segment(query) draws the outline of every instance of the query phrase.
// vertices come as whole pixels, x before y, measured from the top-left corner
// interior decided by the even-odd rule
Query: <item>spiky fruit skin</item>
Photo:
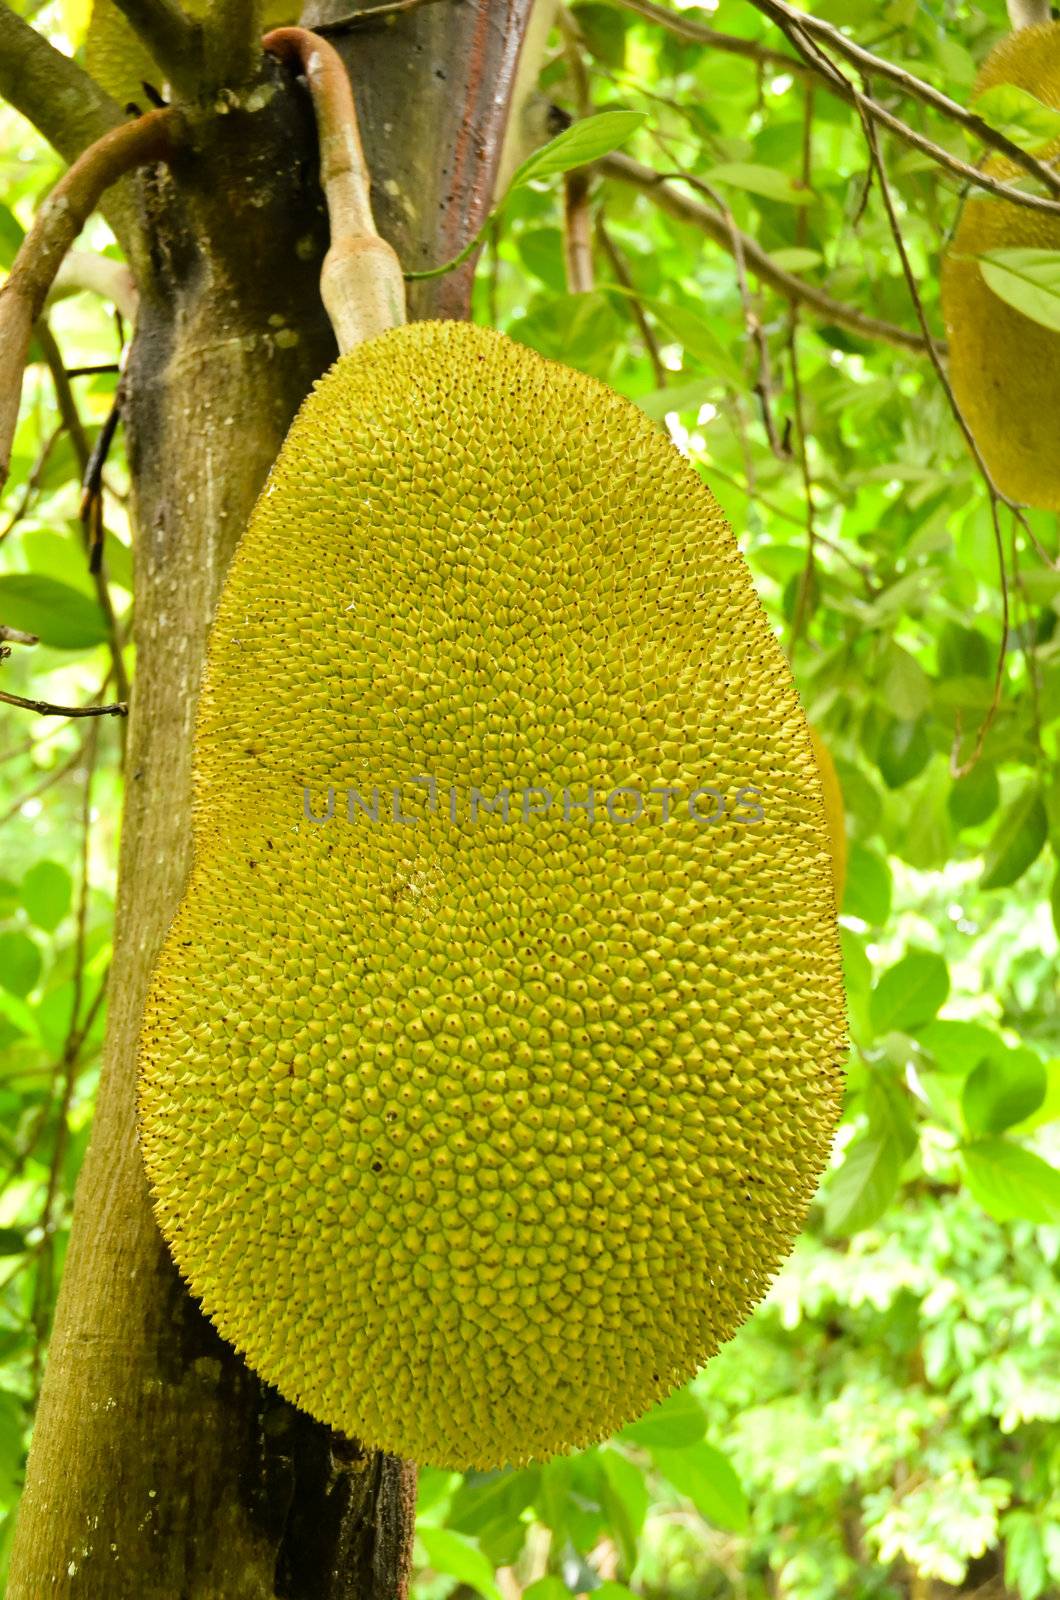
[[[837,911],[842,903],[846,878],[847,845],[844,801],[837,771],[830,752],[819,731],[811,723],[809,730],[820,775],[832,860]]]
[[[950,348],[950,376],[953,390],[996,484],[1009,498],[1045,509],[1060,510],[1060,335],[1025,316],[991,291],[974,256],[992,250],[1024,247],[1060,250],[1060,218],[979,193],[966,199],[953,239],[942,260],[941,295]],[[975,86],[975,95],[1001,82],[1017,85],[1053,107],[1060,108],[1060,22],[1025,27],[1001,41],[985,60]],[[1003,156],[991,156],[983,169],[1001,180],[1016,181],[1023,170]],[[1035,152],[1041,160],[1054,161],[1060,151],[1060,139]]]
[[[845,1019],[826,821],[809,731],[784,660],[719,507],[692,467],[629,401],[495,332],[460,323],[413,323],[344,355],[303,403],[235,555],[211,635],[194,741],[194,868],[151,984],[141,1035],[139,1110],[143,1150],[159,1221],[182,1273],[223,1335],[293,1402],[368,1445],[451,1469],[518,1464],[600,1440],[687,1380],[750,1313],[794,1243],[828,1154],[840,1106]],[[714,786],[731,804],[713,826],[676,815],[614,825],[601,801],[616,786]],[[470,815],[470,785],[492,798],[504,787],[598,792],[599,814]],[[342,817],[347,787],[369,800],[381,787],[380,823]],[[739,822],[738,790],[760,788],[763,823]],[[307,784],[316,816],[334,785],[336,816],[316,825],[303,812]],[[393,822],[392,784],[413,823]],[[438,780],[433,812],[418,775]]]

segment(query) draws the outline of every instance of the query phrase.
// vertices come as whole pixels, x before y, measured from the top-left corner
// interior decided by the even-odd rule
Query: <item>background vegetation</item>
[[[924,343],[888,211],[894,210],[926,324],[939,340],[938,257],[956,218],[962,181],[933,155],[881,130],[882,179],[857,111],[797,65],[790,41],[750,0],[648,16],[650,5],[576,3],[552,36],[540,93],[573,116],[616,107],[646,113],[624,155],[672,178],[652,189],[627,161],[609,159],[587,182],[552,177],[520,186],[491,227],[476,281],[475,318],[611,383],[654,416],[703,472],[731,521],[843,783],[851,856],[841,919],[853,1041],[846,1108],[831,1167],[795,1254],[757,1315],[687,1389],[601,1447],[530,1469],[483,1474],[420,1473],[417,1595],[561,1600],[564,1595],[886,1600],[978,1591],[1030,1600],[1060,1593],[1060,1171],[1060,1012],[1056,983],[1060,885],[1060,578],[1056,516],[999,509],[1003,586],[989,491],[966,450]],[[1,707],[0,763],[0,1549],[7,1552],[79,1163],[88,1138],[103,1026],[122,784],[120,718],[58,719]],[[41,637],[0,664],[5,692],[72,705],[110,699],[135,664],[127,641],[134,588],[120,429],[105,469],[107,607],[89,570],[79,509],[84,461],[113,405],[125,333],[107,304],[83,294],[55,303],[47,319],[60,351],[36,345],[0,521],[0,622]],[[1007,25],[1002,5],[831,0],[816,10],[867,47],[967,103],[977,63]],[[18,116],[0,110],[0,259],[6,265],[60,162]],[[980,154],[966,129],[876,78],[876,101],[964,162]],[[81,0],[23,7],[62,49],[81,50],[88,17]],[[865,336],[866,316],[905,330],[905,340]],[[745,42],[738,52],[692,36],[703,26]],[[81,247],[118,253],[98,220]]]

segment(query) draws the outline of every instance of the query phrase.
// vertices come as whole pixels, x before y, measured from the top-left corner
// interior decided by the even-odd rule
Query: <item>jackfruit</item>
[[[965,200],[953,239],[942,261],[941,295],[950,348],[950,376],[954,393],[995,483],[1009,498],[1045,509],[1060,510],[1060,334],[1028,318],[991,291],[974,256],[990,250],[1027,247],[1060,250],[1060,218],[979,192]],[[975,83],[975,96],[998,84],[1013,84],[1060,110],[1060,21],[1023,28],[1002,40],[989,54]],[[1024,170],[1004,156],[990,156],[982,170],[1009,183],[1025,177]],[[1060,151],[1060,138],[1034,153],[1042,160],[1054,162]]]
[[[212,628],[194,736],[193,867],[149,987],[140,1039],[139,1132],[158,1219],[179,1268],[217,1327],[283,1395],[364,1444],[451,1469],[525,1463],[602,1439],[686,1381],[751,1312],[794,1243],[827,1157],[840,1106],[845,1019],[825,810],[808,728],[782,654],[721,511],[692,466],[636,407],[603,385],[484,328],[443,321],[393,329],[342,356],[302,405],[237,548]]]
[[[836,904],[837,910],[841,907],[845,885],[847,848],[844,801],[841,786],[832,756],[818,729],[810,723],[809,732],[820,775],[831,851]]]

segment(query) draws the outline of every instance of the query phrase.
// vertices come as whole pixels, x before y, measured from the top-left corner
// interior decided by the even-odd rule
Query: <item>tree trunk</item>
[[[263,69],[279,93],[202,118],[193,155],[144,185],[151,264],[128,373],[124,409],[136,507],[136,658],[106,1051],[90,1148],[83,1166],[11,1565],[9,1600],[69,1596],[122,1600],[399,1600],[406,1593],[415,1495],[415,1465],[372,1453],[317,1424],[260,1382],[205,1320],[179,1280],[153,1221],[134,1128],[135,1046],[148,975],[183,888],[189,857],[190,733],[206,634],[229,558],[296,406],[335,353],[316,287],[327,230],[315,178],[316,144],[306,96],[277,65]],[[529,0],[453,0],[358,30],[339,45],[352,67],[382,229],[410,269],[447,260],[478,225],[486,210]],[[467,316],[471,271],[414,286],[412,315]],[[328,5],[317,2],[311,20],[329,20]]]

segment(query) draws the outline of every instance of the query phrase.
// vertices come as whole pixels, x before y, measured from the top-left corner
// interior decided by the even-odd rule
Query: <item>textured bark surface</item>
[[[415,1495],[415,1466],[366,1451],[312,1421],[263,1385],[206,1322],[174,1271],[151,1214],[135,1133],[135,1049],[141,1007],[151,967],[183,888],[189,860],[190,733],[206,634],[229,558],[296,406],[334,354],[316,288],[326,231],[315,175],[315,140],[306,96],[274,66],[265,75],[274,91],[255,112],[235,106],[201,121],[195,152],[147,185],[146,206],[152,262],[128,376],[126,419],[136,505],[136,660],[106,1053],[93,1132],[76,1194],[74,1220],[11,1565],[9,1600],[62,1595],[104,1600],[400,1600],[406,1589]],[[349,42],[368,153],[376,175],[379,223],[409,267],[447,259],[478,223],[488,197],[527,0],[458,0],[400,18],[384,32]],[[468,277],[417,286],[415,315],[467,315]]]

